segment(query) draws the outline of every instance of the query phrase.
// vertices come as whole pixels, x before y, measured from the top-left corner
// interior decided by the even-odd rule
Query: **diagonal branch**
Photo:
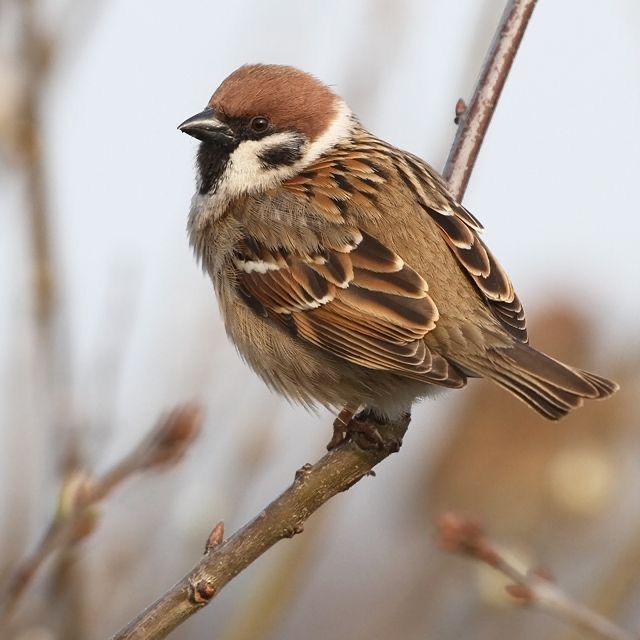
[[[510,0],[507,4],[479,77],[472,99],[467,107],[461,100],[456,109],[456,120],[459,124],[455,139],[444,168],[443,175],[457,199],[462,200],[472,171],[498,101],[537,0]]]
[[[394,451],[392,447],[370,450],[361,449],[354,441],[348,441],[338,446],[313,465],[307,465],[299,470],[292,485],[269,505],[255,518],[224,542],[213,546],[209,544],[202,559],[187,575],[114,636],[111,640],[154,640],[166,637],[170,632],[205,605],[232,579],[278,541],[301,532],[307,518],[335,495],[351,487]],[[468,112],[464,114],[445,170],[453,196],[461,199],[484,135],[535,3],[531,0],[511,0],[507,6]],[[389,426],[383,437],[389,442],[400,442],[408,426],[407,420]]]
[[[279,541],[302,532],[305,521],[319,508],[335,495],[348,489],[362,478],[370,473],[372,468],[398,448],[390,447],[364,449],[355,442],[349,440],[328,453],[313,465],[306,465],[297,471],[293,483],[257,516],[225,541],[218,544],[220,524],[208,539],[204,556],[196,566],[165,594],[116,635],[112,640],[142,640],[162,638],[209,602],[227,583]],[[390,442],[399,442],[404,434],[409,423],[408,419],[389,427],[383,437]]]
[[[442,516],[438,524],[440,541],[445,550],[472,558],[489,566],[509,579],[511,583],[506,587],[509,594],[523,603],[548,613],[580,629],[605,640],[634,640],[635,636],[622,629],[606,618],[573,599],[542,572],[523,572],[502,555],[486,537],[479,524],[471,520],[450,513]]]

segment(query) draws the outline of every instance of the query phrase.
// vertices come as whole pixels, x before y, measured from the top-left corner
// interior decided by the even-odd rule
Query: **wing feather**
[[[403,152],[397,152],[394,156],[400,177],[406,182],[413,184],[418,203],[429,216],[434,220],[442,232],[445,240],[472,282],[476,285],[494,314],[508,332],[519,341],[527,343],[528,337],[523,308],[506,273],[491,253],[479,236],[482,226],[476,218],[449,195],[446,185],[440,176],[421,159]]]
[[[240,240],[234,254],[237,280],[241,296],[253,308],[277,318],[285,326],[291,327],[299,337],[348,361],[370,368],[392,371],[426,381],[431,380],[433,357],[423,339],[427,332],[435,328],[439,312],[429,295],[427,283],[396,254],[373,237],[354,228],[349,242],[326,242],[315,251],[296,254],[277,247],[264,247],[254,238]],[[460,385],[462,378],[453,368],[447,376],[447,367],[439,357],[432,378],[442,384]]]

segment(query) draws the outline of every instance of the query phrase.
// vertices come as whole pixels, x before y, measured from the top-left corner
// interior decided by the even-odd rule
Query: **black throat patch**
[[[237,148],[237,144],[223,147],[217,144],[209,142],[202,142],[198,149],[196,162],[201,181],[198,193],[203,194],[215,191],[218,183],[224,172],[229,161],[230,154]]]

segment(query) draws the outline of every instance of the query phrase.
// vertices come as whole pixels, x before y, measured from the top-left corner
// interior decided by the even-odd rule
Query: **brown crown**
[[[329,88],[312,76],[293,67],[282,65],[251,64],[242,66],[229,75],[216,90],[209,102],[209,106],[230,117],[240,117],[263,116],[268,118],[276,128],[297,130],[312,141],[325,130],[335,115],[337,108],[337,98]]]

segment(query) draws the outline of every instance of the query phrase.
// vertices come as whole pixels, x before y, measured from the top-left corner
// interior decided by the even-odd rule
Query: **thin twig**
[[[487,56],[476,86],[473,97],[468,106],[459,100],[456,106],[456,120],[459,124],[454,142],[445,165],[443,176],[458,199],[461,200],[464,194],[476,160],[502,90],[532,13],[536,4],[536,0],[510,0],[507,4],[493,42]]]
[[[333,496],[351,487],[391,453],[389,449],[361,450],[356,443],[349,441],[336,447],[315,464],[305,466],[299,471],[293,484],[254,519],[219,546],[206,553],[199,563],[175,585],[114,636],[111,640],[155,640],[164,638],[174,629],[209,602],[226,584],[278,541],[300,532],[306,519]],[[490,95],[494,98],[481,109],[473,108],[464,113],[446,169],[452,194],[460,201],[501,90],[535,2],[516,2],[508,3],[505,15],[524,5],[528,6],[526,17],[515,32],[503,33],[505,20],[501,22],[495,40],[504,44],[500,47],[492,46],[486,67],[496,71],[491,73],[483,72],[471,104],[481,103],[481,96]],[[404,434],[409,423],[400,422],[389,426],[387,433],[399,441]],[[472,136],[475,142],[470,145],[466,139]],[[504,45],[511,54],[505,55]],[[455,178],[462,172],[464,179]]]
[[[143,440],[126,456],[100,477],[94,480],[85,471],[77,471],[67,478],[60,491],[58,509],[36,549],[18,565],[0,601],[0,627],[5,625],[11,618],[21,598],[44,562],[52,553],[84,538],[94,530],[97,522],[97,505],[125,480],[138,472],[171,466],[181,460],[190,445],[198,435],[202,419],[201,409],[195,405],[186,405],[177,408],[159,420]]]
[[[574,600],[542,572],[529,571],[525,573],[516,567],[495,548],[485,535],[480,525],[474,521],[452,514],[445,514],[439,520],[439,538],[443,547],[450,552],[464,555],[487,565],[507,577],[512,582],[507,587],[507,592],[519,601],[544,611],[570,624],[605,640],[638,640],[635,636],[622,629],[606,618]]]

